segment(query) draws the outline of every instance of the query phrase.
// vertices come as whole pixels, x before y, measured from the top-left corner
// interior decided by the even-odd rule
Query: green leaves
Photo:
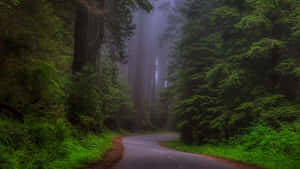
[[[285,47],[285,43],[282,41],[266,38],[264,38],[257,42],[254,42],[248,51],[245,55],[247,58],[256,60],[257,59],[261,59],[268,58],[272,57],[272,50],[275,49],[280,49]]]
[[[224,24],[228,24],[232,23],[232,22],[240,17],[240,15],[239,11],[235,7],[227,6],[224,6],[217,8],[213,10],[212,14],[212,18],[213,22],[218,23]],[[220,26],[219,24],[218,26]]]
[[[10,2],[2,2],[1,0],[0,5],[1,6],[3,6],[8,8],[12,8],[13,6],[17,6],[21,3],[20,0],[7,0]]]
[[[256,35],[254,34],[264,33],[264,35],[270,33],[272,30],[272,24],[270,20],[268,18],[261,14],[248,15],[241,18],[241,19],[238,23],[234,25],[236,27],[234,28],[240,29],[246,33],[247,34],[251,36]]]
[[[176,57],[177,61],[176,66],[178,73],[172,78],[176,79],[173,84],[177,89],[178,100],[176,110],[179,124],[184,124],[181,132],[190,132],[183,135],[188,139],[198,142],[209,142],[208,138],[228,138],[239,134],[241,128],[246,128],[253,122],[265,122],[275,128],[286,122],[292,123],[299,119],[299,108],[296,103],[299,93],[299,54],[298,43],[300,42],[299,25],[300,8],[298,8],[295,0],[251,0],[243,1],[237,0],[215,1],[188,1],[182,11],[186,20],[182,30],[182,39],[178,43]],[[210,104],[206,97],[214,98],[214,104]]]
[[[281,75],[287,77],[292,77],[296,79],[299,79],[300,77],[300,68],[297,64],[297,61],[294,59],[285,59],[287,60],[283,60],[280,64],[275,67],[275,70]]]

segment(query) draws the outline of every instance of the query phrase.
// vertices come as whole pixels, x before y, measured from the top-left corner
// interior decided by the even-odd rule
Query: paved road
[[[154,135],[144,135],[127,137],[123,139],[123,142],[125,149],[122,160],[116,165],[115,169],[236,169],[236,168],[220,162],[197,155],[192,154],[188,153],[180,152],[162,147],[158,144],[159,142],[174,139],[179,136],[175,134],[156,134]]]

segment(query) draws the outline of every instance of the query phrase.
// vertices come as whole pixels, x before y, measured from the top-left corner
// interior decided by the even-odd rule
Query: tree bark
[[[96,68],[97,57],[100,52],[101,45],[103,40],[104,32],[104,14],[94,10],[98,9],[100,11],[104,11],[104,0],[99,1],[94,1],[94,3],[89,4],[89,1],[85,1],[85,6],[79,3],[76,13],[75,35],[74,36],[75,42],[74,55],[72,69],[74,74],[81,71],[85,65],[90,65]],[[92,7],[86,6],[87,5],[93,5]]]
[[[79,5],[78,5],[76,13],[75,33],[74,37],[75,43],[74,53],[73,64],[73,68],[72,66],[73,73],[76,73],[81,71],[87,59],[88,50],[87,48],[87,44],[88,24],[88,9],[83,6]]]

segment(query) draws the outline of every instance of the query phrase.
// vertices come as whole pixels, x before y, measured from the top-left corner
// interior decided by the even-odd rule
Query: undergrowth
[[[106,131],[100,135],[98,134],[79,134],[73,130],[75,130],[69,123],[63,120],[58,120],[54,123],[37,122],[27,125],[16,122],[5,120],[0,120],[0,168],[3,169],[70,169],[83,167],[89,163],[99,160],[101,160],[101,155],[111,146],[113,138],[118,136],[118,134],[111,131]]]
[[[249,128],[249,133],[236,138],[232,138],[230,142],[215,145],[211,144],[201,145],[189,145],[183,144],[180,140],[176,140],[165,142],[164,145],[168,147],[187,152],[209,155],[231,159],[245,163],[250,164],[257,165],[269,169],[298,169],[300,165],[300,123],[293,124],[295,125],[284,126],[280,129],[276,130],[266,126],[262,125],[258,125],[254,127]]]

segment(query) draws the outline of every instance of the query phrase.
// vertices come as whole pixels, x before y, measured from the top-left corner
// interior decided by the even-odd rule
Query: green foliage
[[[128,86],[119,80],[119,74],[116,63],[114,63],[110,57],[104,55],[101,59],[102,64],[97,73],[94,73],[89,66],[84,67],[85,72],[79,73],[74,76],[76,80],[71,84],[68,107],[69,105],[68,114],[69,120],[75,125],[80,126],[84,131],[97,132],[101,132],[106,127],[113,129],[115,129],[123,127],[131,129],[133,125],[134,117],[132,117],[134,110],[132,100],[129,93]]]
[[[3,73],[1,77],[0,87],[7,90],[0,90],[0,101],[14,106],[14,107],[25,115],[38,115],[43,116],[43,109],[48,109],[50,112],[54,107],[52,106],[62,104],[65,93],[62,89],[63,84],[60,81],[60,77],[57,76],[58,72],[53,64],[50,62],[34,59],[24,60],[18,61],[12,64],[7,64],[1,68],[1,73]]]
[[[232,137],[243,133],[243,128],[249,127],[253,122],[266,124],[274,129],[279,129],[281,125],[296,123],[300,117],[299,96],[300,92],[299,83],[299,50],[297,46],[299,38],[299,23],[298,19],[300,15],[298,0],[278,0],[274,1],[262,0],[252,0],[216,1],[195,0],[186,2],[181,12],[186,22],[181,28],[182,38],[177,41],[173,64],[170,68],[170,88],[175,89],[171,94],[175,101],[173,106],[176,113],[177,126],[181,134],[181,138],[184,143],[214,143],[218,140],[225,141]]]
[[[102,134],[102,136],[93,135],[89,135],[84,138],[80,140],[75,140],[71,139],[65,140],[60,148],[64,151],[66,156],[65,156],[60,159],[53,160],[49,165],[44,168],[55,169],[62,169],[77,168],[81,168],[92,162],[95,162],[101,160],[101,155],[107,150],[111,147],[113,138],[118,136],[118,134],[110,131],[107,131]]]
[[[189,152],[210,155],[231,159],[245,163],[257,165],[269,169],[296,169],[300,165],[299,158],[300,153],[299,132],[299,123],[296,123],[292,125],[284,125],[278,130],[262,125],[257,125],[253,127],[248,128],[247,134],[243,135],[239,137],[230,139],[231,141],[226,144],[220,144],[214,145],[210,144],[202,145],[187,145],[182,143],[178,140],[170,141],[163,143],[168,147],[187,152]]]
[[[132,115],[133,109],[132,101],[127,86],[120,81],[116,62],[117,58],[116,53],[125,49],[125,40],[130,36],[133,29],[132,20],[133,9],[142,8],[149,11],[153,6],[146,0],[128,0],[107,2],[115,5],[111,6],[107,5],[108,11],[113,13],[107,18],[110,22],[105,25],[107,30],[113,30],[109,37],[114,42],[106,41],[107,49],[101,49],[109,52],[102,56],[97,55],[97,67],[85,66],[82,72],[72,76],[72,63],[73,59],[75,14],[78,4],[71,0],[0,0],[0,7],[0,169],[64,169],[79,168],[90,162],[100,160],[101,154],[111,146],[111,141],[117,134],[106,130],[107,128],[118,129],[125,126],[131,126],[134,119]]]
[[[104,43],[108,43],[106,47],[110,48],[111,52],[111,57],[115,60],[123,61],[127,57],[124,50],[127,44],[126,43],[133,33],[135,26],[132,21],[134,17],[134,11],[141,9],[150,12],[153,7],[151,3],[147,0],[112,0],[108,1],[105,1],[106,11],[109,13],[104,17],[106,17],[105,21],[106,21],[105,27],[107,31],[105,35],[108,40]]]
[[[3,0],[4,2],[1,1],[0,4],[0,6],[3,6],[7,8],[11,8],[12,6],[16,6],[20,4],[20,0]]]
[[[102,136],[92,135],[90,134],[86,136],[79,136],[69,122],[59,118],[57,121],[52,123],[43,121],[38,122],[33,120],[30,125],[20,124],[16,122],[1,118],[0,123],[1,130],[0,149],[1,154],[0,157],[1,162],[0,167],[4,169],[16,169],[20,168],[25,169],[47,169],[78,168],[83,166],[90,162],[100,160],[101,154],[103,153],[111,146],[112,138],[118,136],[116,133],[105,131]]]
[[[90,74],[78,73],[76,76],[77,81],[72,83],[72,85],[70,88],[68,116],[69,120],[75,125],[79,125],[84,131],[101,132],[103,129],[103,115],[102,111],[100,107],[102,103],[101,96],[99,92],[96,84],[97,81],[95,73]]]

